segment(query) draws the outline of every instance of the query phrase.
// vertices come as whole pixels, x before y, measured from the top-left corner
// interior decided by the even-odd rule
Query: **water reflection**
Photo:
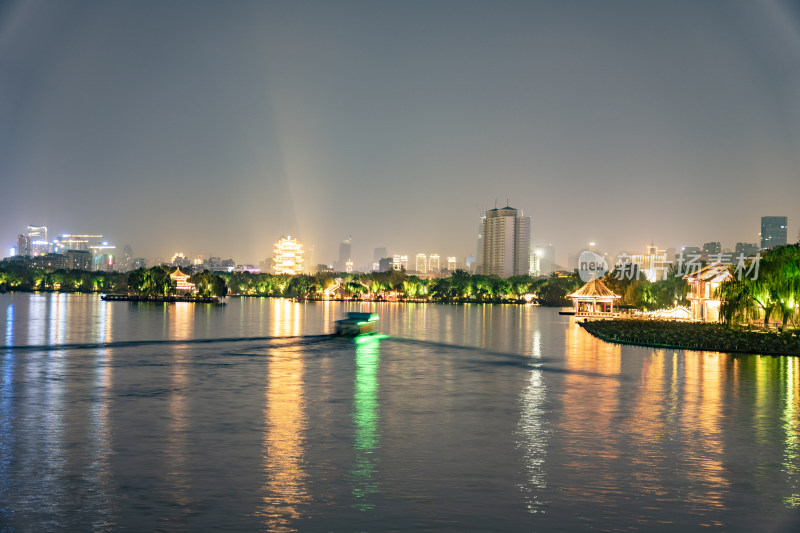
[[[65,350],[53,349],[44,353],[45,383],[40,412],[36,413],[42,424],[43,435],[40,445],[41,455],[37,458],[43,464],[29,467],[41,468],[45,473],[46,482],[40,495],[43,501],[48,502],[56,501],[65,502],[64,485],[60,479],[67,465],[67,458],[64,447],[66,426],[65,421],[65,397],[67,385],[67,359]],[[48,324],[47,337],[51,347],[65,343],[67,311],[66,300],[68,295],[50,294],[44,307],[40,308],[44,314],[40,322]]]
[[[667,493],[659,470],[663,465],[666,443],[665,435],[669,434],[673,426],[666,423],[668,406],[667,381],[665,374],[668,363],[672,359],[662,350],[658,350],[644,358],[639,378],[640,382],[639,392],[634,399],[629,420],[622,429],[631,443],[635,445],[637,453],[631,454],[632,481],[638,492],[662,497]]]
[[[112,349],[103,347],[96,351],[94,366],[95,371],[94,398],[91,407],[91,418],[88,433],[88,442],[91,461],[87,468],[86,479],[94,490],[90,494],[90,503],[94,515],[93,530],[109,530],[114,524],[113,512],[114,502],[111,493],[111,467],[110,462],[112,453],[111,400],[113,357]],[[111,327],[114,306],[98,300],[93,300],[97,315],[96,328],[96,339],[99,344],[111,342]]]
[[[378,492],[379,484],[376,478],[377,470],[377,461],[376,452],[379,446],[378,380],[380,339],[376,337],[366,337],[355,340],[356,349],[353,422],[355,428],[354,447],[356,454],[355,463],[351,471],[354,483],[352,491],[356,501],[355,506],[364,512],[371,509],[375,506],[370,501],[370,496]]]
[[[189,467],[188,450],[189,444],[188,435],[191,431],[189,411],[190,379],[189,371],[191,366],[192,354],[191,347],[184,345],[173,345],[170,379],[171,390],[167,404],[167,414],[169,422],[167,434],[167,445],[165,450],[167,468],[165,473],[167,489],[162,498],[170,504],[171,514],[168,518],[174,528],[176,524],[185,525],[190,514],[192,501],[189,495],[191,486],[187,471]],[[194,304],[179,302],[168,307],[169,316],[170,338],[191,339],[194,334]]]
[[[292,523],[301,517],[301,506],[311,499],[306,485],[307,473],[304,468],[304,443],[307,420],[305,412],[303,375],[304,367],[301,350],[294,346],[282,346],[268,351],[264,414],[265,420],[265,431],[262,454],[262,462],[265,481],[262,487],[262,504],[257,513],[263,520],[265,531],[297,531]],[[275,301],[281,304],[274,309],[285,310],[288,301]]]
[[[14,304],[9,304],[6,309],[5,342],[5,346],[14,346]]]
[[[301,304],[288,299],[278,298],[271,299],[272,311],[271,325],[272,329],[271,336],[299,336],[302,332],[302,309]]]
[[[10,516],[13,511],[9,504],[13,478],[11,471],[11,465],[14,457],[15,439],[14,425],[15,409],[13,400],[15,396],[14,381],[15,365],[14,354],[11,350],[3,351],[2,370],[2,389],[0,389],[0,517],[5,522]],[[6,309],[5,316],[5,346],[12,346],[14,342],[14,307],[11,303]]]
[[[565,486],[564,490],[572,500],[571,505],[577,505],[588,500],[598,505],[609,505],[619,489],[621,474],[612,466],[620,457],[620,444],[617,440],[617,414],[620,408],[620,380],[616,378],[621,370],[621,346],[600,341],[572,323],[566,329],[565,364],[567,371],[563,384],[563,418],[560,428],[563,438],[562,447],[568,457],[566,466],[572,479],[582,479],[581,484],[574,486]],[[597,378],[596,374],[613,376],[614,379]],[[587,438],[586,430],[591,431],[592,438]]]
[[[522,453],[526,475],[526,484],[523,489],[528,510],[533,513],[545,512],[545,504],[544,495],[547,488],[546,475],[546,462],[547,440],[549,430],[547,424],[547,410],[545,405],[547,394],[547,389],[542,370],[538,368],[534,368],[529,372],[528,383],[522,394],[520,420],[518,430],[520,437],[518,444],[522,449]],[[541,333],[538,328],[533,332],[532,357],[533,361],[540,360],[542,356],[541,346],[542,342]]]
[[[784,504],[788,507],[796,508],[800,507],[800,419],[798,419],[798,410],[800,399],[800,358],[794,357],[782,358],[785,370],[785,375],[783,382],[784,407],[782,415],[783,427],[785,437],[784,446],[783,470],[786,476],[790,494],[783,498]]]

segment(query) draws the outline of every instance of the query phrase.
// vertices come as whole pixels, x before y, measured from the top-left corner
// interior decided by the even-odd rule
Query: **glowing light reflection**
[[[525,486],[521,487],[525,496],[528,511],[532,513],[546,512],[546,501],[542,499],[542,494],[547,490],[546,472],[545,468],[546,462],[547,438],[550,432],[546,421],[547,409],[545,405],[547,394],[547,390],[541,369],[535,368],[530,371],[528,383],[521,396],[521,411],[519,424],[517,430],[521,440],[517,444],[522,450],[527,482]],[[532,358],[541,360],[541,332],[537,329],[533,333],[532,350]]]
[[[379,483],[376,478],[377,462],[376,452],[379,447],[379,411],[378,395],[379,383],[378,379],[379,365],[379,337],[356,338],[354,397],[353,423],[355,428],[354,443],[356,458],[351,473],[354,483],[352,491],[356,501],[355,507],[365,512],[375,507],[369,500],[370,496],[379,491]]]
[[[783,498],[783,503],[789,508],[800,508],[800,420],[798,420],[798,402],[800,398],[800,360],[796,357],[783,357],[786,373],[783,381],[784,407],[782,415],[783,427],[785,433],[782,469],[786,475],[789,488],[791,493]]]
[[[300,507],[311,499],[306,486],[308,474],[303,468],[304,448],[304,434],[307,428],[303,389],[303,366],[302,351],[293,347],[283,347],[269,351],[267,361],[267,381],[264,410],[265,426],[262,460],[265,481],[262,487],[262,505],[256,514],[262,518],[267,531],[282,532],[298,531],[292,524],[301,517]]]
[[[15,362],[12,350],[6,350],[3,356],[2,369],[2,390],[0,390],[0,516],[8,516],[14,511],[9,506],[9,494],[12,488],[11,464],[13,460],[16,441],[13,422],[15,416],[13,399],[15,395],[14,384]],[[6,316],[5,341],[7,346],[13,346],[14,318],[14,306],[9,304],[6,310]]]

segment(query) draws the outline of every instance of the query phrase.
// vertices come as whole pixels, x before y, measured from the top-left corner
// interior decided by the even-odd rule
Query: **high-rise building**
[[[436,274],[440,272],[440,256],[437,254],[431,254],[428,259],[428,272]]]
[[[455,256],[448,256],[447,259],[447,270],[453,273],[456,269],[457,260]]]
[[[339,271],[345,271],[347,261],[352,259],[352,254],[351,246],[352,242],[352,237],[349,237],[341,242],[339,246],[339,256],[338,261],[335,268]]]
[[[33,256],[45,254],[49,252],[49,243],[47,239],[47,228],[43,226],[33,226],[29,225],[27,235],[30,241],[30,255]]]
[[[303,272],[303,249],[302,245],[297,239],[293,239],[289,236],[280,239],[274,246],[274,259],[273,268],[275,274],[284,274],[295,275]]]
[[[131,270],[133,261],[133,253],[131,245],[126,244],[123,248],[123,253],[122,264],[118,266],[120,266],[122,271],[127,271]]]
[[[20,234],[18,237],[16,255],[25,257],[29,257],[31,252],[30,245],[30,238],[24,234]]]
[[[416,255],[416,272],[423,274],[427,273],[428,269],[427,262],[427,257],[424,253],[420,253]]]
[[[97,235],[81,234],[62,234],[53,242],[57,242],[57,247],[63,251],[72,250],[89,250],[91,246],[99,245],[102,244],[103,236],[98,234]]]
[[[392,269],[397,270],[408,270],[408,256],[404,255],[394,254],[392,264]]]
[[[787,216],[766,216],[761,218],[761,249],[764,250],[780,246],[787,245]]]
[[[533,276],[547,276],[555,271],[555,248],[550,244],[535,246],[534,252],[532,255],[534,261],[531,270]]]
[[[703,254],[707,256],[723,253],[722,252],[721,242],[708,242],[703,244]]]
[[[517,209],[507,206],[503,208],[497,208],[487,211],[481,221],[481,248],[480,252],[481,262],[479,268],[480,273],[486,275],[494,275],[504,278],[516,275],[527,275],[529,271],[530,259],[530,217],[523,216]]]

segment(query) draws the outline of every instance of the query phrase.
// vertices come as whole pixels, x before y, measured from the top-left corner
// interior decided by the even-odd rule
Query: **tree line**
[[[425,279],[399,271],[388,272],[302,274],[293,276],[263,273],[203,271],[193,274],[189,279],[203,296],[221,296],[225,295],[287,297],[306,299],[322,299],[326,292],[338,285],[340,295],[345,299],[385,298],[392,292],[394,298],[403,301],[427,301],[451,303],[495,303],[524,301],[534,295],[535,302],[550,306],[570,306],[567,295],[581,287],[583,283],[577,274],[562,272],[545,277],[515,276],[508,278],[471,274],[463,270],[457,270],[447,277]],[[25,291],[50,290],[65,292],[126,292],[151,296],[166,296],[174,293],[175,287],[170,275],[175,267],[160,266],[123,273],[119,272],[38,269],[19,264],[0,264],[0,291],[17,290]],[[613,291],[621,296],[620,304],[647,310],[672,307],[674,303],[685,304],[686,282],[679,276],[669,275],[666,280],[651,283],[638,274],[632,279],[623,278],[612,271],[602,281]]]

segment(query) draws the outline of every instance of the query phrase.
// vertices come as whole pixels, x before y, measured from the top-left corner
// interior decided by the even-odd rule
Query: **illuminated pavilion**
[[[576,315],[608,315],[613,314],[613,301],[622,297],[615,294],[603,284],[601,280],[594,278],[588,282],[581,288],[567,296],[573,303],[574,310]]]
[[[175,290],[178,292],[182,292],[187,293],[195,291],[195,284],[188,282],[190,276],[183,273],[179,267],[176,271],[170,274],[170,278],[175,282]]]

